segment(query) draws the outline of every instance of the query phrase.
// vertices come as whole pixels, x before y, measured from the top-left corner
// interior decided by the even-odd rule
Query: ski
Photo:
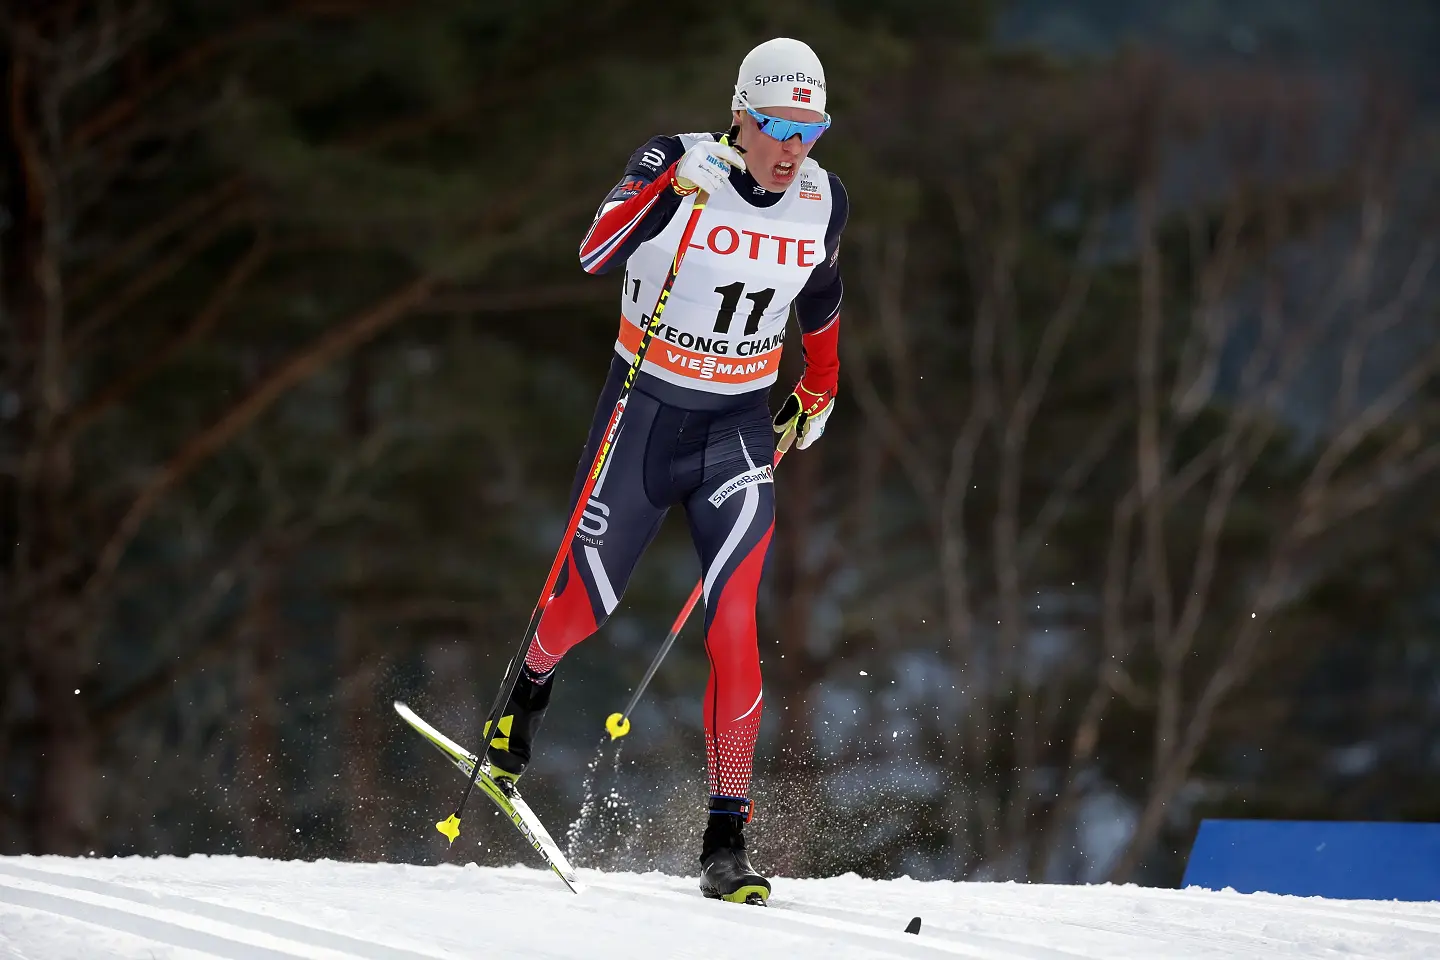
[[[584,890],[575,871],[539,819],[516,790],[504,791],[489,775],[489,761],[481,762],[477,756],[451,740],[417,714],[403,702],[395,701],[393,706],[402,719],[425,738],[452,762],[459,772],[467,778],[474,777],[476,764],[481,763],[477,781],[481,789],[505,814],[556,875],[576,894]]]

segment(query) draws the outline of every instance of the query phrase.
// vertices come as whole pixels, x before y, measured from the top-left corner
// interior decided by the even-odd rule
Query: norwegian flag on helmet
[[[812,92],[810,88],[797,86],[793,88],[792,99],[797,102],[806,103],[811,102]]]

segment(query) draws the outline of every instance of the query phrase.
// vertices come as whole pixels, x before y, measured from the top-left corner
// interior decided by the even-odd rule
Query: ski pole
[[[703,593],[703,580],[698,582],[673,624],[664,642],[648,667],[642,679],[622,712],[613,713],[607,718],[605,726],[612,740],[625,736],[630,730],[629,716],[656,672]]]
[[[703,593],[703,575],[675,620],[665,640],[652,660],[639,684],[622,712],[613,713],[607,717],[605,727],[612,740],[625,736],[630,730],[629,717],[700,599]],[[776,450],[773,467],[778,467],[785,454],[785,450]]]
[[[490,737],[519,678],[518,664],[523,664],[544,612],[552,598],[554,588],[591,494],[616,439],[621,418],[654,334],[658,331],[667,302],[701,214],[708,201],[708,194],[702,189],[697,195],[648,324],[644,329],[603,437],[575,504],[559,549],[517,652],[509,662],[498,694],[488,714],[481,734],[485,742],[457,808],[447,819],[437,823],[436,828],[453,844],[458,837],[460,818],[486,760]]]

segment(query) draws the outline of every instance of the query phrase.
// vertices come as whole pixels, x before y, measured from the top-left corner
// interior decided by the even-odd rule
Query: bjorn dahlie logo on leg
[[[740,474],[725,483],[708,498],[710,503],[718,509],[727,498],[755,484],[773,482],[773,467],[769,464]]]
[[[583,542],[596,547],[604,546],[603,536],[608,530],[610,507],[592,496],[588,501],[576,530],[575,537]]]

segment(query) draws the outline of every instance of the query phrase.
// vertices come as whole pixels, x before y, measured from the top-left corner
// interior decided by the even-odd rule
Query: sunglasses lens
[[[823,134],[831,122],[828,114],[823,121],[815,122],[792,121],[760,113],[752,108],[747,108],[760,130],[774,139],[783,142],[798,135],[802,143],[807,145],[814,142]]]

